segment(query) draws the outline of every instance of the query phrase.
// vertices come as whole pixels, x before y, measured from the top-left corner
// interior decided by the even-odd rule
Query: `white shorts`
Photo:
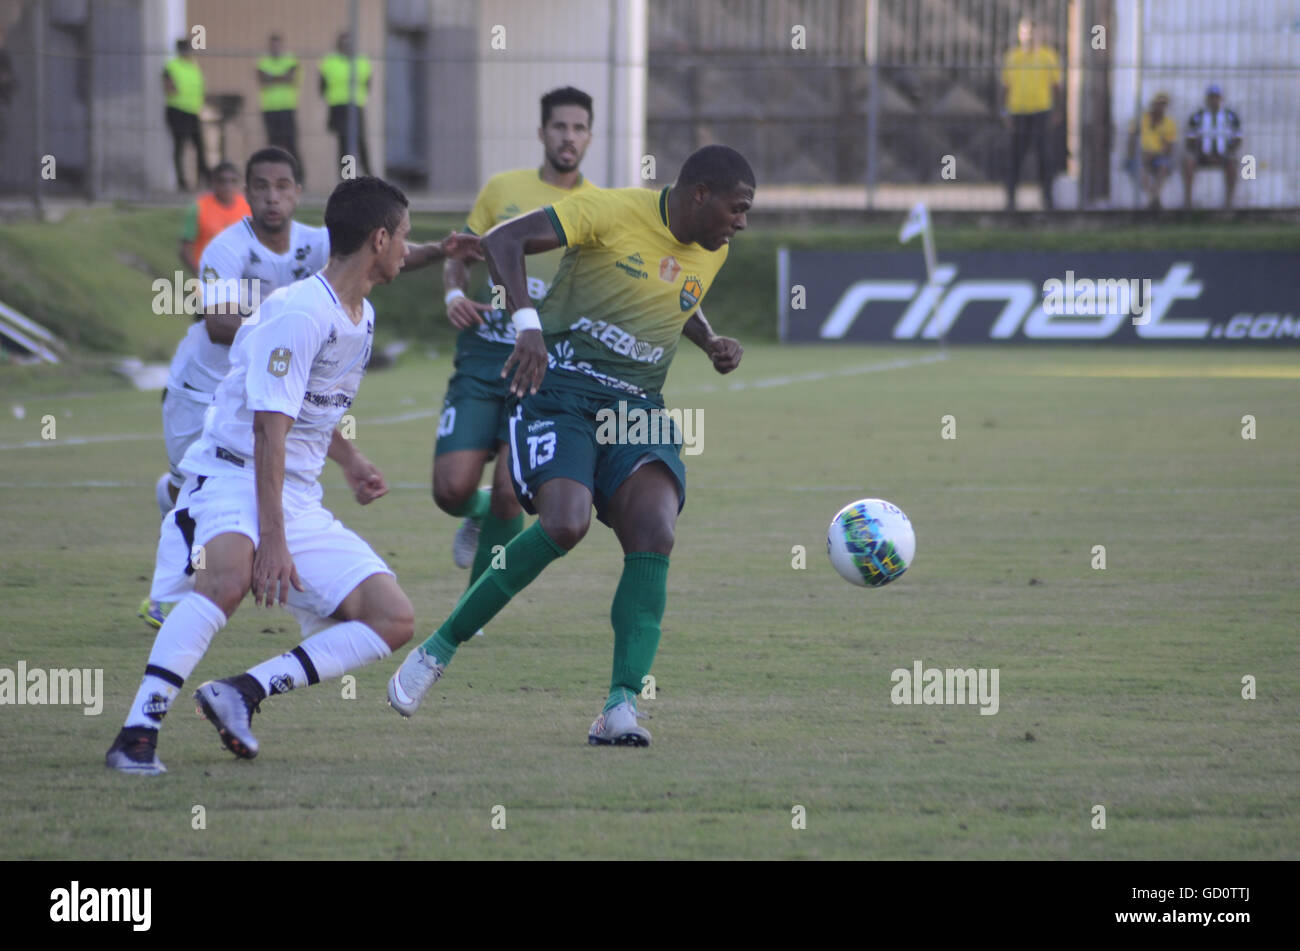
[[[171,484],[179,490],[186,478],[179,470],[179,463],[191,444],[197,440],[203,431],[205,413],[211,404],[211,394],[205,394],[206,400],[201,402],[184,393],[178,392],[169,387],[164,392],[162,407],[163,433],[170,470]]]
[[[286,541],[304,592],[291,587],[286,602],[308,636],[321,628],[320,620],[331,616],[347,595],[371,575],[394,573],[363,539],[347,528],[320,505],[321,491],[319,484],[307,489],[286,484],[283,494]],[[197,552],[192,565],[191,554],[220,534],[238,532],[258,544],[259,528],[255,481],[250,476],[223,474],[215,476],[187,476],[174,509],[163,519],[150,598],[160,602],[176,602],[194,589],[195,572],[202,569]]]

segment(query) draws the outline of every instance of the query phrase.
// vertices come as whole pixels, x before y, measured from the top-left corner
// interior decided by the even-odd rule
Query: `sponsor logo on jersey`
[[[528,426],[528,432],[531,433],[537,432],[543,429],[553,427],[555,424],[553,420],[540,420],[532,422]]]
[[[634,278],[640,280],[644,280],[649,278],[648,272],[639,266],[644,263],[639,255],[635,254],[616,261],[614,266]]]
[[[694,276],[687,276],[680,293],[680,307],[683,312],[691,310],[697,305],[703,294],[703,289],[699,278]]]
[[[674,257],[668,256],[661,259],[659,263],[659,275],[660,279],[670,284],[675,283],[677,277],[681,270],[680,266]]]
[[[295,259],[299,261],[303,261],[311,251],[311,245],[309,244],[295,250]]]
[[[614,353],[644,363],[657,363],[664,354],[664,348],[647,341],[641,341],[617,325],[604,321],[592,321],[584,316],[570,326],[569,330],[587,334],[595,341]],[[572,354],[562,352],[559,348],[568,346],[566,341],[556,347],[557,356],[566,359]]]
[[[349,408],[352,404],[352,397],[345,393],[319,394],[308,391],[304,393],[304,401],[319,407]]]
[[[501,220],[508,220],[508,219],[519,215],[521,210],[517,204],[511,203],[506,206],[498,217]]]
[[[267,372],[276,377],[281,378],[287,376],[291,360],[291,349],[280,347],[272,350],[268,363]]]
[[[337,343],[338,337],[336,327],[331,327],[325,343],[327,345],[333,345]]]
[[[262,264],[261,259],[254,250],[249,250],[248,264],[252,265]]]

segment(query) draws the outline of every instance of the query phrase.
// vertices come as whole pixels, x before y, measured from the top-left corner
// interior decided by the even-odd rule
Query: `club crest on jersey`
[[[287,348],[280,347],[272,350],[266,371],[275,377],[282,378],[287,375],[291,359],[291,351]]]
[[[201,277],[204,282],[213,282],[218,280],[219,278],[217,271],[211,265],[203,269]]]
[[[680,295],[680,306],[682,311],[689,311],[697,305],[703,294],[703,289],[699,279],[693,276],[688,276],[683,285]]]
[[[330,331],[325,342],[328,345],[332,345],[337,343],[338,337],[336,328],[331,327]]]
[[[661,259],[659,263],[659,275],[660,279],[668,283],[674,283],[681,270],[680,266],[673,256],[668,256]]]
[[[311,245],[309,244],[297,249],[296,248],[295,259],[302,262],[311,251]]]

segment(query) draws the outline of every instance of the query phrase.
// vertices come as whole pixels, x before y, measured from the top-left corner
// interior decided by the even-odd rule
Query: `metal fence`
[[[0,0],[0,195],[117,198],[163,197],[176,191],[160,76],[176,40],[203,26],[203,47],[195,53],[207,79],[203,131],[207,160],[241,160],[267,141],[258,103],[257,63],[274,31],[303,62],[297,130],[309,191],[323,195],[339,176],[338,147],[318,85],[318,64],[344,32],[373,64],[374,76],[362,126],[373,167],[434,205],[462,207],[491,172],[537,162],[537,99],[546,89],[572,82],[595,96],[597,135],[584,167],[594,181],[613,186],[662,183],[698,145],[725,141],[748,155],[760,181],[764,206],[902,208],[921,198],[941,209],[1002,208],[1013,140],[1003,121],[1001,67],[1022,15],[1032,16],[1062,64],[1060,121],[1049,128],[1047,153],[1057,208],[1131,208],[1146,204],[1129,151],[1129,127],[1160,91],[1179,130],[1163,204],[1179,206],[1186,124],[1214,83],[1242,123],[1234,205],[1259,208],[1300,208],[1300,0],[718,0],[153,0]],[[1214,207],[1225,198],[1222,172],[1200,171],[1193,178],[1193,204]],[[1039,207],[1035,154],[1023,160],[1019,207]],[[639,175],[646,154],[656,159],[656,182]]]

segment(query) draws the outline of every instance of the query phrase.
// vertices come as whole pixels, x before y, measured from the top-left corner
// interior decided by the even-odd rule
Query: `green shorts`
[[[438,424],[434,458],[448,452],[463,450],[484,450],[494,454],[499,443],[508,441],[508,434],[507,381],[500,376],[504,362],[510,351],[507,347],[499,359],[463,354],[457,356],[456,371],[449,382]]]
[[[584,484],[592,493],[598,519],[609,525],[605,510],[619,487],[644,463],[657,461],[664,462],[676,481],[681,512],[686,494],[686,467],[681,460],[682,434],[673,422],[652,412],[663,409],[663,401],[612,392],[605,394],[564,382],[562,373],[548,372],[537,394],[513,400],[509,422],[512,479],[519,502],[531,514],[537,514],[532,501],[541,485],[553,478],[567,478]],[[648,425],[635,426],[639,413]]]

